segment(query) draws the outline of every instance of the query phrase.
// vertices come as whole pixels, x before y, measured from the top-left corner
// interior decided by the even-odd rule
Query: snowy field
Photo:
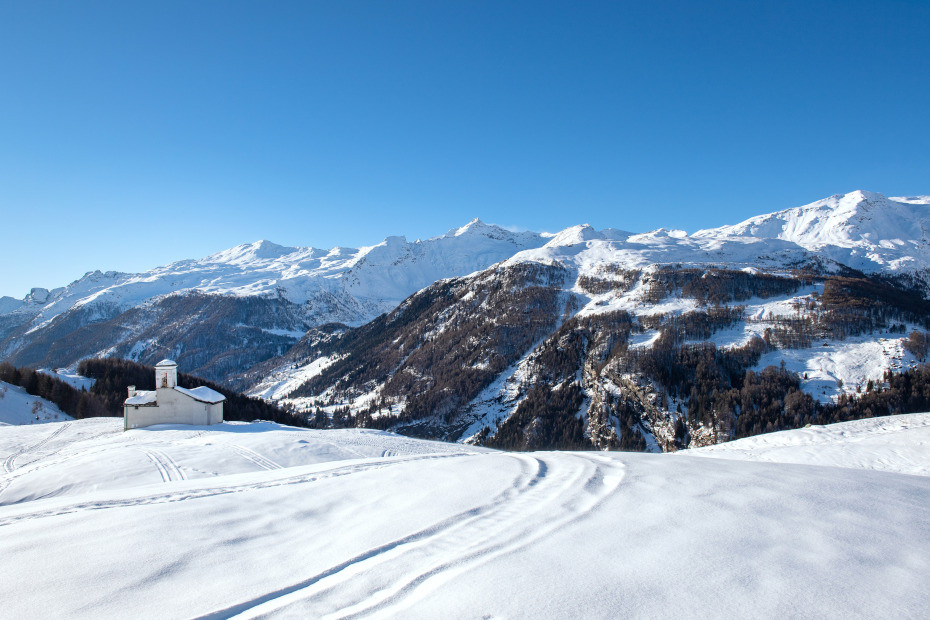
[[[4,617],[411,617],[416,618],[817,617],[922,617],[930,606],[930,452],[927,448],[930,413],[767,435],[689,454],[659,455],[620,453],[505,453],[452,444],[425,442],[370,430],[315,431],[262,423],[205,427],[161,426],[122,433],[120,418],[0,428],[0,555]]]

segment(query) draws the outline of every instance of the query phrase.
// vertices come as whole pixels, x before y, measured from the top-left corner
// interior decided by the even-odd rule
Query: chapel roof
[[[206,403],[213,404],[225,401],[226,397],[220,393],[205,386],[202,386],[190,389],[179,387],[171,388],[195,400]],[[157,405],[157,391],[137,391],[135,395],[126,399],[123,404],[136,406],[149,405]]]
[[[156,404],[156,391],[136,391],[135,395],[126,399],[125,402],[126,405],[145,405]]]
[[[206,386],[201,386],[195,388],[189,389],[178,387],[173,388],[177,391],[199,401],[209,403],[218,403],[226,400],[226,397]]]

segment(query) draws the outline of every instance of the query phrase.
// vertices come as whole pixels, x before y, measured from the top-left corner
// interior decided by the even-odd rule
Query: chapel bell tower
[[[155,377],[156,389],[161,389],[166,388],[170,389],[177,386],[177,363],[168,359],[164,359],[155,366]]]

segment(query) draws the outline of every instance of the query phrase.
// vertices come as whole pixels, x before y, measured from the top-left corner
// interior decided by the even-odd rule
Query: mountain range
[[[624,432],[634,447],[664,448],[677,431],[679,443],[708,433],[708,421],[689,420],[687,429],[674,428],[696,405],[681,381],[644,368],[659,351],[679,356],[700,343],[722,354],[755,347],[744,367],[714,389],[743,389],[739,373],[782,361],[800,378],[800,390],[824,402],[897,368],[918,363],[902,335],[924,325],[924,300],[930,287],[930,196],[889,198],[877,193],[855,191],[735,224],[691,233],[664,229],[639,234],[580,225],[554,233],[514,232],[476,220],[425,242],[390,236],[373,247],[320,249],[285,247],[266,241],[244,244],[201,259],[181,261],[142,273],[94,272],[53,291],[36,287],[24,299],[0,298],[0,358],[19,365],[65,368],[91,356],[119,356],[149,364],[171,356],[186,370],[308,412],[362,414],[411,433],[446,439],[483,441],[498,435],[508,420],[526,418],[515,432],[523,438],[539,416],[519,410],[542,398],[573,414],[548,430],[598,443],[619,442]],[[849,314],[864,299],[874,306]]]

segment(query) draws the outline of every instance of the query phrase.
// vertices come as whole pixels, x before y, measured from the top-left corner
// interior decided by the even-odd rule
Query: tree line
[[[96,380],[90,389],[78,389],[51,375],[26,367],[20,368],[6,362],[0,363],[0,381],[22,387],[31,395],[43,398],[55,404],[63,412],[77,419],[92,417],[122,417],[128,386],[134,385],[141,390],[155,390],[155,368],[119,358],[84,359],[78,366],[78,374]],[[185,373],[178,373],[178,385],[188,389],[205,385],[225,396],[224,420],[250,421],[260,419],[296,426],[309,426],[305,416],[279,408],[261,399],[249,397],[219,385]]]
[[[64,413],[74,418],[79,419],[94,417],[121,416],[123,411],[113,414],[107,406],[106,401],[97,394],[90,393],[83,389],[77,389],[58,378],[31,368],[18,368],[7,362],[2,362],[0,366],[0,381],[24,388],[28,394],[42,398],[53,403]]]
[[[101,399],[110,415],[121,416],[128,386],[133,385],[140,390],[155,390],[155,372],[153,367],[128,360],[116,358],[96,358],[84,360],[78,364],[78,374],[96,380],[89,392]],[[308,426],[305,416],[282,409],[261,399],[249,397],[220,385],[189,374],[178,373],[178,386],[189,389],[201,386],[209,387],[227,397],[224,406],[224,419],[238,421],[267,420],[294,426]]]

